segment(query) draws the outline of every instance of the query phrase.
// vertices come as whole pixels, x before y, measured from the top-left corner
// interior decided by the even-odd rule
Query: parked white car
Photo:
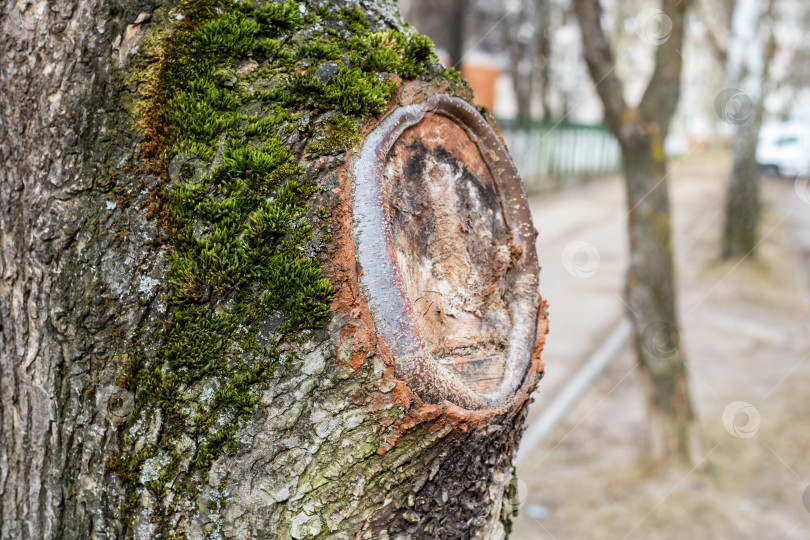
[[[766,124],[761,127],[756,154],[757,161],[766,176],[797,176],[807,172],[810,167],[810,125],[794,122],[774,124]]]

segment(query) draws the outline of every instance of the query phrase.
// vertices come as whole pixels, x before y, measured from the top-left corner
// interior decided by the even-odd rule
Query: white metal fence
[[[590,179],[617,174],[621,168],[621,156],[618,144],[614,137],[601,126],[578,124],[554,124],[539,122],[519,126],[516,122],[507,120],[498,120],[498,125],[517,168],[521,175],[528,193],[548,192],[584,182]]]

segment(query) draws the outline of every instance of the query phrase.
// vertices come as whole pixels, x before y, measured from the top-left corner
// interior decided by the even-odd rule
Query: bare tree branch
[[[698,16],[705,26],[709,45],[719,64],[724,68],[727,64],[728,50],[728,46],[730,35],[731,19],[736,1],[732,0],[727,7],[722,8],[724,12],[720,17],[715,16],[713,17],[707,13],[708,7],[705,0],[701,0],[695,3],[697,7],[696,11]],[[712,8],[717,9],[719,3],[712,3]]]
[[[615,72],[615,62],[612,50],[601,24],[602,8],[599,0],[573,0],[573,6],[579,21],[582,37],[586,62],[597,89],[605,110],[605,120],[611,130],[618,138],[622,139],[622,120],[627,110],[624,94],[623,84]]]
[[[777,48],[775,25],[775,8],[776,0],[769,0],[766,10],[766,16],[769,26],[769,30],[768,39],[766,43],[764,53],[763,76],[763,94],[760,101],[764,108],[765,95],[765,91],[770,84],[771,80],[771,72],[772,62],[776,52]]]
[[[656,50],[654,71],[638,108],[644,122],[656,124],[662,138],[668,131],[669,125],[678,103],[680,92],[680,81],[683,60],[682,53],[687,10],[690,0],[662,0],[662,12],[671,19],[672,31],[666,42],[658,46]]]

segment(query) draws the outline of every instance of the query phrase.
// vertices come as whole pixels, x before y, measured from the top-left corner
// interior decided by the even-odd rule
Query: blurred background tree
[[[722,49],[720,37],[710,40],[719,51],[718,57],[725,57],[727,65],[727,91],[718,96],[717,107],[722,108],[721,118],[735,125],[732,147],[733,161],[731,180],[728,186],[724,232],[721,255],[725,258],[746,256],[753,254],[759,241],[758,232],[761,219],[760,187],[760,168],[757,162],[756,149],[763,120],[764,106],[770,84],[771,63],[776,52],[776,41],[774,32],[775,0],[764,3],[757,0],[737,0],[732,6],[730,39],[727,48]],[[709,35],[713,35],[713,25],[707,25]]]
[[[618,78],[612,49],[602,26],[602,9],[599,0],[574,0],[574,7],[579,19],[587,64],[604,107],[606,123],[618,140],[622,150],[629,217],[630,260],[625,289],[626,303],[633,326],[636,353],[647,396],[650,449],[651,457],[672,461],[692,461],[693,442],[692,423],[694,416],[687,382],[684,352],[678,347],[679,325],[677,318],[666,159],[664,144],[680,95],[683,46],[688,2],[680,0],[663,0],[660,11],[652,16],[641,32],[655,47],[655,67],[642,98],[636,107],[626,104],[622,80]]]

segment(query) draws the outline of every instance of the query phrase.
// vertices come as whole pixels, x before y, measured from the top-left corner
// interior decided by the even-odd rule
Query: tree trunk
[[[548,0],[537,0],[536,5],[539,20],[538,41],[535,63],[540,66],[539,72],[541,100],[543,120],[550,121],[553,115],[550,102],[551,81],[552,40],[551,13],[551,7]]]
[[[586,61],[604,107],[606,123],[618,140],[622,150],[627,195],[630,260],[625,288],[626,304],[632,323],[640,373],[647,395],[650,455],[653,459],[677,463],[692,461],[697,441],[691,438],[693,413],[689,396],[685,357],[679,346],[679,325],[676,313],[676,301],[666,163],[664,142],[679,99],[683,41],[688,2],[681,0],[662,0],[660,12],[643,31],[657,41],[654,71],[638,107],[631,108],[626,105],[622,81],[616,76],[614,57],[601,22],[601,3],[597,0],[574,0],[574,7],[580,24]],[[661,34],[662,29],[672,30],[667,34]]]
[[[451,0],[451,8],[449,12],[450,15],[447,21],[447,32],[449,36],[449,45],[448,49],[449,61],[448,65],[460,71],[462,68],[462,63],[464,55],[464,46],[466,34],[466,20],[467,12],[470,6],[469,0]]]
[[[733,144],[733,168],[727,194],[722,251],[722,258],[743,257],[753,254],[759,241],[758,232],[761,218],[760,197],[760,171],[756,156],[756,150],[763,117],[765,95],[770,76],[770,64],[774,56],[776,47],[773,23],[775,0],[770,0],[766,6],[756,1],[742,0],[735,4],[732,22],[732,41],[727,55],[729,85],[732,89],[726,91],[718,97],[717,107],[722,119],[735,125]]]
[[[58,4],[1,4],[0,110],[0,308],[0,538],[488,538],[503,538],[516,508],[513,457],[531,393],[542,374],[540,355],[547,327],[538,285],[534,232],[519,179],[491,124],[469,105],[470,89],[442,71],[426,38],[406,33],[393,2],[320,2],[254,5],[211,0],[120,2],[66,0]]]
[[[756,150],[760,125],[759,119],[751,119],[738,126],[735,131],[733,146],[733,168],[727,194],[722,249],[722,257],[727,258],[747,256],[753,253],[758,242],[758,235],[761,211],[760,204],[760,170],[756,157]]]
[[[532,101],[534,90],[537,45],[540,33],[540,19],[539,13],[540,7],[533,2],[521,1],[519,10],[511,17],[509,23],[505,27],[505,39],[510,58],[510,67],[517,108],[517,119],[520,125],[529,128],[532,118]]]
[[[649,455],[655,460],[677,455],[688,461],[693,454],[693,412],[688,390],[684,354],[680,347],[676,303],[670,218],[670,206],[666,182],[659,180],[666,177],[666,164],[660,139],[640,136],[622,145],[626,184],[630,253],[630,261],[626,281],[626,294],[628,311],[634,328],[634,342],[642,381],[647,399],[647,408],[649,419]]]

